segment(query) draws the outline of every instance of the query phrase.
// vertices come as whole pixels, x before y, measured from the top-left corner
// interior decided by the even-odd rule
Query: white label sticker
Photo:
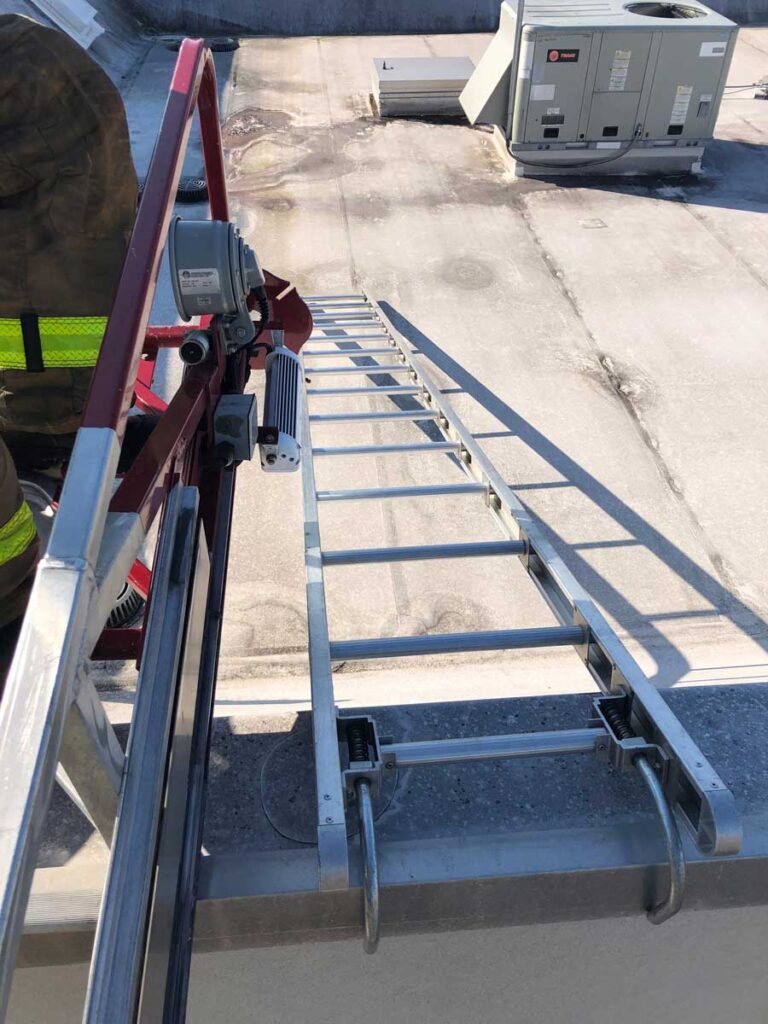
[[[609,91],[623,91],[625,90],[632,51],[616,50],[611,68],[609,84]]]
[[[727,44],[724,40],[719,42],[705,42],[700,45],[699,56],[702,57],[721,57],[725,55]]]
[[[546,109],[546,115],[560,115],[560,107],[551,107]]]
[[[699,98],[699,102],[704,102],[711,103],[713,98],[713,94],[702,94]]]
[[[617,149],[621,148],[622,142],[596,142],[596,149]]]
[[[682,125],[685,123],[690,103],[693,90],[691,86],[678,86],[676,92],[669,123],[671,125]]]
[[[532,85],[531,90],[531,101],[550,101],[555,99],[555,84],[542,84],[540,85]]]
[[[191,270],[182,270],[178,271],[179,286],[182,293],[188,295],[194,295],[220,291],[219,274],[217,268],[200,268]]]

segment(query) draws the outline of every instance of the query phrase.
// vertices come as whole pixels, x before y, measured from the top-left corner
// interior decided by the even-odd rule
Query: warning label
[[[609,83],[609,91],[625,91],[631,56],[631,51],[616,50],[612,64]]]
[[[182,293],[188,295],[196,295],[213,292],[218,292],[220,288],[219,274],[217,268],[198,268],[198,269],[178,271],[179,288]]]
[[[577,62],[579,58],[580,49],[550,49],[547,53],[546,63],[560,63]]]
[[[684,125],[686,120],[693,90],[691,86],[678,86],[676,92],[669,123],[671,125]]]

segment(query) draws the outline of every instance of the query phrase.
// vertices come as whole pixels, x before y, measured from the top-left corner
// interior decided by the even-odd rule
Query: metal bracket
[[[380,792],[383,768],[380,745],[374,720],[368,716],[338,718],[337,722],[343,785],[347,802],[356,802],[359,821],[363,876],[364,912],[364,939],[363,946],[366,953],[372,954],[378,949],[380,928],[380,908],[378,867],[373,806],[372,800]]]
[[[375,721],[368,716],[338,718],[338,728],[340,759],[343,786],[348,803],[357,800],[358,793],[357,782],[363,779],[369,783],[371,797],[377,797],[381,789],[382,777],[384,767],[381,756],[381,749]]]
[[[634,734],[631,722],[632,698],[628,693],[622,695],[598,697],[593,703],[594,711],[589,724],[600,724],[606,731],[607,739],[599,741],[594,749],[599,760],[608,761],[618,772],[636,769],[645,784],[654,803],[663,832],[669,871],[669,885],[667,895],[647,910],[648,920],[654,924],[661,924],[679,911],[685,895],[686,875],[686,863],[680,834],[672,809],[663,789],[669,772],[670,759],[661,748]]]
[[[642,736],[634,735],[629,725],[631,714],[631,697],[627,694],[612,696],[600,696],[593,701],[593,712],[589,720],[589,725],[601,725],[608,734],[607,742],[602,742],[596,746],[596,754],[599,760],[608,761],[615,770],[622,772],[630,771],[634,768],[637,757],[641,754],[647,758],[659,777],[662,784],[666,782],[669,769],[669,758],[659,746],[648,742]]]

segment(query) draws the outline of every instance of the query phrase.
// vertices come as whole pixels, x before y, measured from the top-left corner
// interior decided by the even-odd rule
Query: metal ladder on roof
[[[684,823],[702,854],[737,854],[742,832],[732,795],[531,517],[445,400],[426,366],[376,303],[361,295],[322,296],[308,298],[316,330],[303,350],[305,372],[310,379],[303,417],[303,488],[310,665],[317,806],[317,834],[321,889],[337,889],[349,886],[348,814],[358,814],[363,875],[366,952],[374,952],[378,944],[380,899],[372,798],[387,773],[402,768],[473,761],[588,753],[620,771],[637,771],[653,800],[664,838],[669,870],[666,888],[647,910],[652,923],[660,923],[679,911],[685,892],[685,860],[678,822]],[[382,742],[371,717],[338,717],[334,699],[333,662],[480,651],[573,646],[598,690],[589,720],[567,730],[402,743]],[[515,556],[556,617],[558,626],[334,641],[329,636],[324,575],[332,567],[440,559],[486,558],[492,556]],[[410,546],[327,550],[322,547],[318,510],[321,503],[440,497],[448,495],[475,495],[479,514],[495,517],[506,540]],[[435,485],[317,490],[313,460],[340,457],[392,456],[442,454],[455,479]],[[404,440],[396,444],[312,446],[312,425],[402,421]],[[408,398],[389,410],[322,412],[324,398]],[[324,386],[324,377],[367,377],[363,385]],[[433,421],[432,440],[413,439],[413,424]]]

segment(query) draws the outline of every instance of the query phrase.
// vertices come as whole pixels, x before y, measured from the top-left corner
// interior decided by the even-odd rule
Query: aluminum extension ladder
[[[308,298],[316,329],[303,351],[308,380],[303,418],[303,495],[320,887],[335,890],[350,885],[346,813],[359,814],[363,866],[366,951],[374,952],[379,937],[379,889],[372,798],[385,773],[401,768],[470,761],[590,753],[621,771],[637,770],[653,799],[664,836],[669,867],[669,887],[647,911],[651,922],[660,923],[679,911],[685,891],[685,859],[677,822],[683,821],[703,854],[737,854],[741,844],[741,829],[732,795],[544,536],[534,518],[523,507],[443,397],[423,362],[375,303],[360,294]],[[404,743],[381,743],[373,719],[338,717],[334,699],[333,664],[337,662],[433,654],[548,647],[572,645],[599,689],[589,721],[569,730]],[[515,555],[554,613],[560,625],[536,628],[332,641],[329,636],[324,573],[333,566],[481,557]],[[479,498],[477,514],[494,516],[507,538],[499,541],[335,550],[321,548],[318,503],[428,497],[474,493]],[[455,479],[436,485],[317,491],[313,463],[318,458],[413,455],[443,453]],[[312,447],[313,424],[403,421],[403,443]],[[328,397],[410,399],[389,410],[322,412],[322,401]],[[413,440],[414,423],[433,421],[441,440]],[[324,377],[367,377],[364,386],[323,386]]]

